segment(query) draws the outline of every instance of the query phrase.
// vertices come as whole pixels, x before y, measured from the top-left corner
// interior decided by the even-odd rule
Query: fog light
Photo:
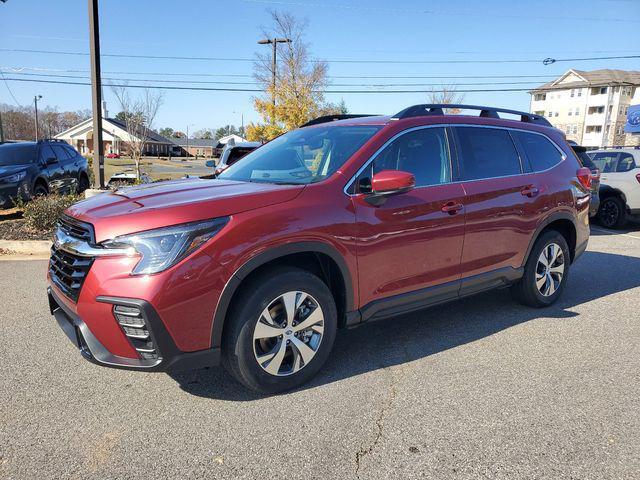
[[[133,346],[142,359],[154,359],[158,358],[158,353],[152,339],[147,325],[141,310],[137,306],[114,305],[113,310],[114,317]]]

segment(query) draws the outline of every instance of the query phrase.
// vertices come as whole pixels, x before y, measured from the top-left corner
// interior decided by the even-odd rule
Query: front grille
[[[66,215],[62,215],[58,220],[57,227],[67,235],[84,241],[89,243],[93,243],[93,230],[91,225],[72,218]]]
[[[85,278],[91,266],[93,259],[74,255],[58,248],[54,245],[51,250],[51,255],[49,267],[49,273],[52,280],[62,291],[63,293],[74,301],[77,301]]]

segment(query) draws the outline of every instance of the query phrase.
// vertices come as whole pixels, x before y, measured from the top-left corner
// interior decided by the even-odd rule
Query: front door
[[[430,295],[453,298],[457,297],[460,275],[460,263],[464,233],[464,191],[460,183],[452,183],[452,167],[447,130],[443,127],[421,127],[403,133],[390,142],[376,155],[371,163],[356,180],[356,193],[352,198],[356,212],[358,265],[361,306],[377,304],[376,311],[395,309],[391,314],[400,312],[405,304],[428,301]],[[416,188],[406,193],[389,196],[384,204],[376,207],[367,203],[367,187],[373,174],[390,168],[413,173],[416,179]],[[441,286],[436,289],[428,289],[435,286]]]

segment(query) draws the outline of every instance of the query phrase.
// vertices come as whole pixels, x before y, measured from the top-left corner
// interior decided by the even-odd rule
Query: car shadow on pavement
[[[339,331],[329,360],[316,377],[298,390],[313,388],[376,370],[413,361],[484,338],[510,327],[541,318],[564,319],[580,315],[571,309],[585,303],[640,286],[640,258],[622,255],[587,251],[571,269],[569,280],[562,298],[550,308],[538,309],[523,306],[512,300],[508,289],[496,290],[458,301],[405,315],[366,324],[356,329]],[[264,397],[249,391],[237,383],[221,368],[209,368],[172,376],[184,391],[197,396],[230,401],[251,401]]]

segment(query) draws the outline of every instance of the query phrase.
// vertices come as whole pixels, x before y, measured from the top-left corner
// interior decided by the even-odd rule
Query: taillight
[[[578,170],[576,175],[580,183],[585,189],[590,190],[591,186],[592,175],[590,169],[586,167],[582,167],[578,169]]]
[[[591,174],[592,181],[598,181],[600,178],[600,170],[598,169],[596,169],[592,171],[592,176]]]

